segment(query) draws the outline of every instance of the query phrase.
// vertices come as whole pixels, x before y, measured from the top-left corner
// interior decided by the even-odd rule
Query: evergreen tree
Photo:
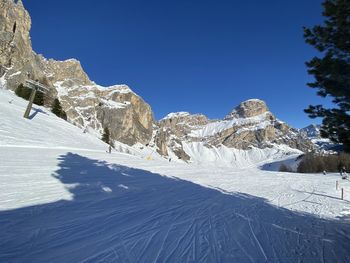
[[[38,92],[37,90],[36,95],[33,102],[34,104],[42,106],[44,105],[44,93],[43,93],[39,91]]]
[[[19,85],[16,90],[15,93],[18,96],[23,98],[27,100],[29,100],[31,94],[31,90],[23,85],[24,84],[19,84]]]
[[[23,95],[23,85],[21,84],[16,88],[15,93],[18,97],[23,97],[22,93]]]
[[[60,117],[62,112],[62,108],[58,99],[57,98],[53,101],[52,106],[52,110],[51,108],[52,114],[53,112],[56,116]]]
[[[53,113],[57,116],[65,120],[67,120],[67,116],[65,112],[64,112],[58,99],[57,98],[53,101],[52,106],[52,110],[51,108],[52,113]]]
[[[66,112],[62,110],[61,115],[60,117],[65,120],[67,121],[67,116]]]
[[[304,37],[306,42],[314,47],[321,52],[322,57],[315,57],[310,61],[306,63],[309,74],[313,75],[316,81],[307,84],[312,88],[318,89],[317,94],[322,97],[331,97],[334,104],[334,108],[326,108],[322,105],[312,105],[304,111],[312,118],[321,117],[322,119],[321,135],[328,138],[337,143],[343,143],[345,151],[350,152],[350,54],[350,0],[325,0],[323,3],[324,10],[323,15],[325,18],[323,25],[315,25],[312,29],[304,28]]]
[[[104,132],[102,136],[102,141],[103,141],[108,144],[110,143],[110,133],[108,127],[105,127],[104,130]]]
[[[23,84],[20,84],[15,91],[15,94],[20,97],[21,97],[26,100],[29,100],[30,96],[32,92],[32,89],[29,88],[24,86]],[[40,106],[44,105],[44,94],[41,92],[37,91],[33,103]]]

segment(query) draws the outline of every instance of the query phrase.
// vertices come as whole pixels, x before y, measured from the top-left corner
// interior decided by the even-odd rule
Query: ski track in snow
[[[32,160],[35,165],[28,166],[27,175],[22,174],[18,179],[25,180],[33,176],[32,170],[53,170],[46,176],[56,178],[41,192],[36,193],[30,203],[40,202],[34,205],[18,204],[17,208],[0,210],[0,261],[29,262],[72,262],[252,262],[321,262],[333,259],[337,262],[347,262],[350,258],[348,252],[350,246],[348,222],[342,220],[322,218],[311,214],[295,212],[285,208],[271,205],[267,200],[241,193],[226,193],[174,177],[168,177],[131,167],[140,161],[129,162],[128,157],[111,154],[80,151],[71,153],[56,149],[47,151],[45,165],[36,160],[31,149],[7,147],[7,154],[11,160],[14,155],[21,159]],[[39,197],[49,194],[57,201],[42,202]],[[12,190],[26,192],[26,187],[34,187],[29,183]],[[57,189],[57,179],[70,188]],[[62,191],[70,192],[71,198],[61,199]],[[13,162],[13,166],[0,167],[0,171],[11,170],[17,164]],[[163,164],[157,168],[163,170],[173,168]],[[102,191],[104,186],[110,188],[111,192]],[[56,159],[60,159],[58,165],[51,165]],[[306,199],[310,199],[313,195],[307,194]],[[128,162],[130,166],[118,164]],[[120,184],[129,187],[121,189]],[[154,168],[155,163],[147,163]],[[6,197],[1,195],[1,202]]]
[[[350,262],[349,195],[345,194],[345,200],[340,200],[340,191],[335,190],[335,181],[340,179],[337,175],[307,175],[262,171],[252,165],[245,168],[209,167],[201,165],[190,165],[159,160],[146,161],[143,155],[133,156],[116,152],[107,155],[105,145],[88,134],[82,134],[79,129],[47,113],[38,113],[32,121],[23,120],[21,115],[25,102],[5,92],[0,94],[0,189],[0,262],[255,262]],[[350,193],[350,181],[340,181],[340,186]],[[8,99],[15,99],[12,103],[8,103]]]

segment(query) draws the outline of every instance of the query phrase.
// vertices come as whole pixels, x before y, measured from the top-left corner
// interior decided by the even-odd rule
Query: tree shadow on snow
[[[57,202],[0,212],[0,262],[241,262],[350,262],[350,250],[349,225],[339,220],[324,220],[307,214],[297,213],[273,206],[263,199],[243,194],[230,194],[208,188],[186,181],[163,176],[146,171],[94,160],[76,154],[69,153],[59,157],[59,167],[54,176],[64,184],[74,197],[71,201],[62,200]]]

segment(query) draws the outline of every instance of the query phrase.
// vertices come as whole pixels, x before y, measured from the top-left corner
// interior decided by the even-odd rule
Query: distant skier
[[[108,153],[111,154],[112,148],[111,144],[110,146],[109,144]]]

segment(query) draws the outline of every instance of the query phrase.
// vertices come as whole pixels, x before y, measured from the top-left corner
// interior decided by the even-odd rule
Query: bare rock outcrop
[[[311,141],[297,130],[292,128],[285,123],[278,120],[269,110],[265,102],[257,99],[251,99],[241,103],[222,120],[209,120],[206,116],[199,114],[192,115],[186,112],[172,113],[167,116],[159,122],[160,127],[167,132],[167,137],[158,138],[158,140],[165,139],[168,149],[174,152],[172,144],[179,145],[185,142],[189,143],[200,142],[209,148],[216,147],[223,145],[229,148],[242,149],[248,149],[252,147],[263,148],[271,147],[275,144],[285,144],[292,148],[298,149],[302,151],[308,151],[314,147]]]
[[[38,80],[49,88],[46,104],[50,105],[54,98],[59,97],[63,108],[66,112],[69,121],[85,129],[91,129],[100,137],[104,127],[109,127],[111,134],[111,138],[132,145],[138,142],[146,144],[151,140],[154,120],[152,110],[148,104],[128,87],[124,85],[120,85],[104,88],[92,82],[84,71],[79,61],[74,59],[63,61],[58,61],[51,59],[47,59],[33,51],[30,37],[31,19],[24,7],[22,1],[6,0],[0,0],[0,79],[5,82],[8,89],[14,90],[28,79]]]
[[[278,120],[269,110],[265,102],[258,99],[253,99],[242,102],[222,120],[210,120],[202,114],[191,114],[184,112],[170,114],[160,121],[156,126],[151,108],[143,99],[136,94],[126,85],[117,85],[109,87],[102,87],[91,81],[83,69],[80,62],[74,59],[59,61],[44,58],[33,51],[30,37],[31,19],[24,7],[22,1],[6,0],[0,0],[0,76],[1,86],[5,84],[8,89],[15,89],[28,78],[36,80],[46,85],[49,89],[47,105],[56,97],[60,99],[63,109],[67,112],[68,121],[99,136],[105,127],[109,127],[111,138],[132,145],[138,142],[147,145],[152,139],[152,145],[156,145],[158,153],[164,156],[171,156],[175,154],[178,158],[186,161],[190,159],[184,148],[185,143],[202,143],[209,148],[223,145],[230,148],[245,149],[252,147],[264,148],[276,144],[283,144],[305,151],[312,149],[313,145],[309,139],[297,130]]]
[[[257,99],[251,99],[241,103],[228,115],[227,115],[225,119],[236,118],[248,118],[257,116],[265,113],[269,111],[269,110],[264,101]]]
[[[108,87],[102,87],[95,84],[87,86],[79,85],[72,80],[54,82],[55,86],[63,106],[66,111],[69,121],[84,129],[92,129],[101,133],[106,126],[111,132],[111,138],[127,144],[132,145],[138,142],[146,145],[151,140],[154,120],[153,113],[150,106],[140,97],[136,94],[126,85],[119,85]]]
[[[25,9],[21,0],[16,3],[12,0],[0,0],[0,77],[4,76],[6,80],[7,88],[14,90],[18,85],[28,78],[29,75],[36,79],[41,79],[45,77],[39,65],[37,55],[32,50],[31,40],[29,34],[31,26],[31,19],[28,12]]]

